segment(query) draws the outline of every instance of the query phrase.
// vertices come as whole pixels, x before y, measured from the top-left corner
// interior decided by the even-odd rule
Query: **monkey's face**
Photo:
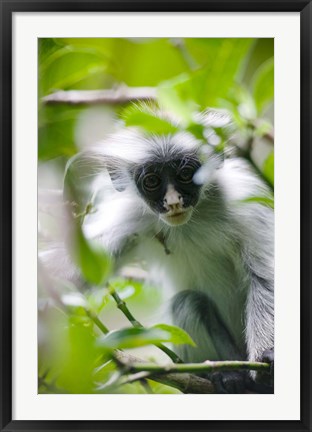
[[[200,162],[195,158],[184,158],[180,159],[171,160],[165,163],[152,163],[143,165],[136,170],[134,176],[138,190],[151,209],[166,223],[171,226],[175,226],[184,224],[188,222],[192,215],[194,207],[197,205],[200,193],[200,187],[193,182],[193,177],[195,173],[200,166]]]

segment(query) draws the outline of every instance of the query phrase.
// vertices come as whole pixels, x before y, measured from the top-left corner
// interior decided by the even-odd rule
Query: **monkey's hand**
[[[215,386],[216,393],[227,394],[235,394],[246,393],[246,389],[250,387],[250,383],[251,379],[244,371],[226,371],[222,372],[214,372],[209,374],[209,378]]]
[[[255,376],[255,384],[254,388],[257,392],[262,393],[274,393],[274,348],[265,350],[259,359],[260,362],[270,363],[270,369],[267,373],[266,371],[257,372]]]
[[[261,374],[259,374],[259,378],[262,378],[262,374],[263,376],[263,382],[273,387],[274,383],[274,348],[272,348],[264,351],[260,359],[261,362],[269,363],[270,364],[270,368],[269,372],[264,372]]]

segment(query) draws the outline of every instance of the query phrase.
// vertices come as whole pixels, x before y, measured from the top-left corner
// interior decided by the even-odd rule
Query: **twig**
[[[173,38],[171,39],[170,40],[171,44],[179,51],[185,63],[189,68],[192,71],[196,70],[199,66],[195,60],[191,55],[187,49],[185,45],[185,41],[181,38]]]
[[[132,325],[133,327],[138,328],[143,328],[144,326],[138,321],[137,321],[128,308],[126,304],[119,296],[115,289],[110,286],[109,289],[110,289],[110,293],[116,302],[117,306],[126,317]],[[183,363],[183,360],[175,353],[163,344],[159,343],[160,344],[156,344],[156,346],[168,355],[174,363]]]
[[[120,104],[142,100],[152,100],[156,99],[156,89],[152,87],[133,87],[121,86],[115,89],[95,90],[80,90],[58,91],[42,98],[42,102],[49,105],[56,104],[81,105],[111,104]]]
[[[200,377],[194,374],[184,373],[167,373],[163,375],[161,374],[151,374],[151,372],[140,372],[132,375],[120,384],[134,383],[133,382],[146,378],[177,389],[186,394],[208,394],[215,393],[215,388],[213,384],[210,380]],[[124,365],[144,363],[142,360],[119,350],[115,352],[115,357],[120,363]]]
[[[121,383],[122,385],[134,383],[134,382],[143,380],[151,377],[151,373],[149,372],[141,372],[137,373],[127,376],[127,378]]]
[[[148,379],[176,388],[184,393],[201,394],[215,393],[215,388],[213,383],[208,379],[197,376],[193,373],[240,370],[264,370],[269,371],[270,365],[266,363],[239,361],[208,361],[196,364],[171,364],[163,366],[145,362],[133,356],[120,351],[115,351],[115,360],[120,366],[134,372],[132,375],[128,376],[126,380],[121,381],[120,385],[125,384],[132,383],[139,380]],[[250,393],[250,389],[246,389],[246,393]]]
[[[109,329],[105,326],[95,313],[87,309],[85,309],[86,312],[89,317],[94,323],[102,332],[104,334],[105,334],[109,333]]]
[[[137,321],[128,308],[125,302],[120,298],[118,294],[114,289],[110,287],[110,293],[114,299],[117,305],[118,309],[120,309],[132,325],[133,327],[138,328],[143,328],[143,325],[138,321]]]
[[[202,363],[173,364],[161,365],[151,363],[144,363],[140,362],[131,364],[132,363],[125,364],[124,362],[124,366],[128,366],[131,371],[135,372],[150,372],[158,374],[177,373],[199,373],[206,372],[204,373],[219,371],[247,370],[264,371],[269,371],[271,366],[267,363],[254,362],[242,361],[206,361]]]

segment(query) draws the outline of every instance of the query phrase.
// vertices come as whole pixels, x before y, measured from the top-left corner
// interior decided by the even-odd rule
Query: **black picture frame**
[[[310,172],[311,162],[311,121],[312,117],[311,106],[311,77],[312,48],[311,37],[312,7],[311,0],[213,0],[180,1],[166,0],[151,1],[101,0],[87,1],[83,0],[69,1],[56,0],[52,1],[37,0],[31,1],[27,0],[19,1],[0,0],[1,10],[1,127],[1,143],[0,150],[1,172],[1,256],[0,265],[1,285],[0,296],[1,318],[1,381],[0,385],[1,405],[1,431],[67,431],[71,430],[80,431],[117,430],[115,431],[146,430],[158,431],[172,430],[243,431],[284,431],[288,430],[305,431],[312,431],[311,410],[311,274],[311,177]],[[301,156],[301,272],[301,419],[296,421],[137,421],[12,421],[12,244],[12,88],[12,16],[14,12],[42,12],[80,12],[103,11],[126,12],[198,12],[202,11],[235,12],[300,12],[301,42]],[[291,373],[286,379],[291,379]]]

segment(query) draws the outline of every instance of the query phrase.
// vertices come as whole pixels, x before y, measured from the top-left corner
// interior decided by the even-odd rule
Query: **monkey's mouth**
[[[192,209],[190,207],[189,209],[172,213],[166,213],[161,215],[161,219],[167,224],[171,226],[181,225],[186,223],[188,222],[190,218],[192,213]]]
[[[172,214],[169,215],[168,213],[167,217],[174,218],[179,217],[179,216],[184,214],[186,212],[180,212]]]

